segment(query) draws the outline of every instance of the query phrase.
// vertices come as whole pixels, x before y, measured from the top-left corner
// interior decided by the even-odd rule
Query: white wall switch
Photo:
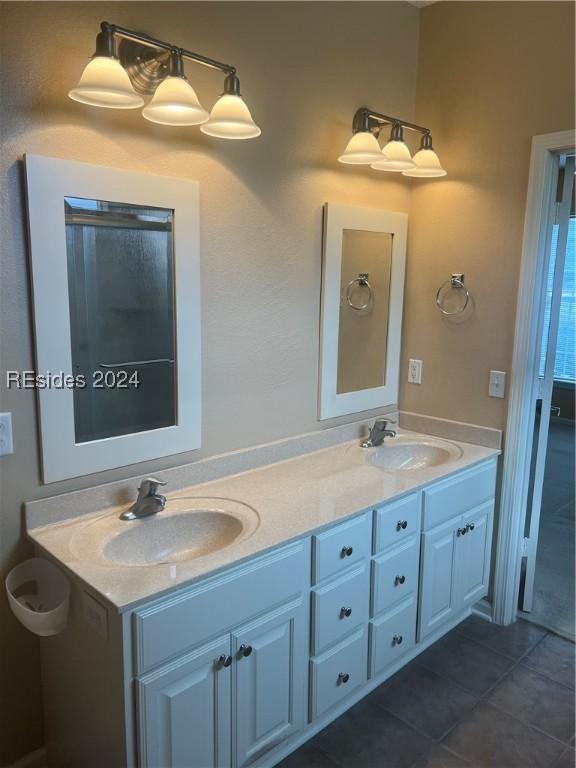
[[[422,361],[418,360],[410,359],[409,362],[408,379],[408,383],[421,384],[422,378]]]
[[[11,413],[8,412],[4,413],[0,413],[0,455],[7,455],[13,453],[13,447],[12,426]]]
[[[504,398],[505,396],[506,372],[494,370],[490,370],[489,387],[489,396],[492,397]]]

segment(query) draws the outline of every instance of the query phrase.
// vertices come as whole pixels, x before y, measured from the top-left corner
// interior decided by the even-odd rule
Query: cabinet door
[[[231,765],[231,666],[225,666],[220,658],[230,656],[230,636],[226,635],[137,680],[139,719],[138,726],[139,736],[140,764],[146,768],[218,768]]]
[[[464,515],[462,529],[467,531],[465,535],[460,535],[457,540],[456,586],[459,592],[459,602],[462,607],[475,603],[487,594],[490,574],[490,562],[492,538],[492,525],[494,502],[490,501]]]
[[[461,522],[460,516],[434,528],[422,535],[422,563],[420,579],[420,597],[418,638],[422,640],[454,616],[459,609],[458,596],[455,591],[456,543],[456,531]]]
[[[235,736],[235,765],[239,768],[252,762],[302,728],[306,720],[307,663],[306,658],[308,639],[308,611],[307,600],[300,598],[233,632],[232,641],[235,675],[235,691],[233,699],[233,712]]]

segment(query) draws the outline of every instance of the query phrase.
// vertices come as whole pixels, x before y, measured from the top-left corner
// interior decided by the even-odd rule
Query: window
[[[556,355],[554,370],[554,380],[575,383],[576,377],[576,219],[571,217],[569,223],[566,254],[562,287]],[[553,228],[550,260],[548,272],[544,322],[539,371],[540,378],[544,376],[546,360],[553,286],[559,225],[555,224]]]

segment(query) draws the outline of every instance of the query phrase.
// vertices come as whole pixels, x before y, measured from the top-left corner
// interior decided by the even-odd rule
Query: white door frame
[[[516,620],[532,449],[539,346],[539,312],[534,312],[534,307],[540,307],[545,286],[544,278],[547,228],[545,222],[555,190],[555,173],[560,153],[574,151],[575,137],[573,129],[533,137],[517,303],[510,397],[508,410],[496,558],[493,613],[494,621],[500,624],[509,624]]]

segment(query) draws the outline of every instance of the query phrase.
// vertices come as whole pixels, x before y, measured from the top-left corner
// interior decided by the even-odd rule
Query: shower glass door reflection
[[[151,430],[176,424],[176,380],[174,296],[173,211],[97,200],[65,198],[65,216],[73,374],[84,377],[87,387],[74,389],[75,438],[78,443]]]

